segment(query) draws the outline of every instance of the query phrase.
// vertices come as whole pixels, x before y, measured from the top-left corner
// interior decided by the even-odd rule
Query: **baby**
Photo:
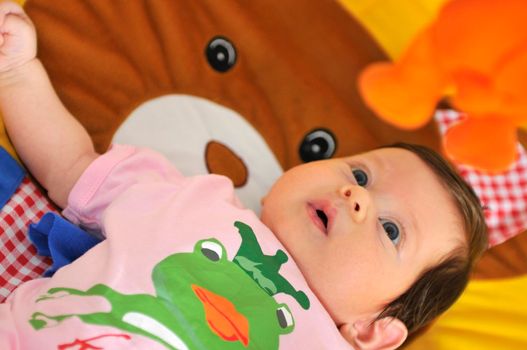
[[[396,349],[411,334],[448,308],[464,290],[473,262],[486,247],[486,230],[479,201],[472,191],[439,156],[423,147],[400,144],[350,157],[307,163],[287,171],[264,197],[261,218],[241,206],[228,179],[214,174],[185,178],[169,162],[155,152],[117,144],[103,155],[96,154],[88,134],[59,101],[36,54],[35,28],[20,6],[4,1],[0,6],[0,106],[10,138],[26,166],[71,221],[107,239],[76,261],[60,270],[51,278],[42,278],[21,285],[0,308],[0,348],[5,349],[327,349]]]

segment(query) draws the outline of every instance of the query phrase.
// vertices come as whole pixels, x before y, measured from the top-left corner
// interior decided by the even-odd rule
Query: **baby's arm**
[[[0,107],[8,134],[18,154],[33,175],[48,191],[48,195],[61,207],[65,207],[70,190],[85,169],[98,155],[94,150],[92,142],[86,131],[66,109],[57,96],[41,63],[36,57],[36,36],[33,24],[20,6],[10,2],[1,2],[0,7]]]

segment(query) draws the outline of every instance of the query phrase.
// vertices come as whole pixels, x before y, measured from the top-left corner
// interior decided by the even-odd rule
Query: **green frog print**
[[[201,240],[195,244],[193,252],[176,253],[168,256],[155,265],[151,277],[156,294],[124,294],[104,284],[97,284],[84,291],[72,288],[62,287],[51,288],[36,300],[36,306],[52,302],[60,302],[71,296],[84,297],[102,296],[111,306],[110,311],[95,310],[89,313],[68,313],[51,315],[36,310],[28,321],[37,332],[76,317],[88,324],[114,327],[123,332],[147,337],[171,350],[210,349],[279,349],[279,337],[293,332],[295,325],[294,318],[288,305],[276,301],[273,296],[283,292],[293,297],[304,310],[309,309],[309,300],[305,293],[294,288],[279,272],[280,267],[289,259],[281,249],[273,255],[265,255],[262,251],[252,228],[238,220],[234,225],[241,236],[242,242],[236,256],[230,261],[224,247],[216,238]]]

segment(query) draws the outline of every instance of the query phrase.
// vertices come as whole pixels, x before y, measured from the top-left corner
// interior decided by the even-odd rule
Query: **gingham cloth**
[[[523,147],[518,143],[518,157],[516,163],[506,172],[494,175],[487,174],[462,164],[456,164],[460,173],[471,186],[479,197],[482,204],[485,208],[484,212],[489,230],[489,242],[490,248],[505,241],[527,229],[527,155]],[[462,118],[458,112],[451,110],[440,110],[435,113],[435,118],[443,134],[452,124]]]
[[[43,272],[51,266],[51,260],[46,257],[42,257],[36,254],[36,249],[30,242],[27,237],[28,228],[31,223],[36,222],[47,212],[56,211],[51,204],[36,186],[26,177],[22,182],[14,194],[0,211],[0,302],[4,301],[7,296],[22,282],[42,276]]]

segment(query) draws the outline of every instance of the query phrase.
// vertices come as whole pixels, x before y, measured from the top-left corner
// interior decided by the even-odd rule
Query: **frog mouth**
[[[231,301],[202,287],[192,284],[192,288],[194,292],[203,305],[207,322],[211,330],[222,339],[228,341],[240,341],[246,348],[249,342],[249,324],[247,318],[237,310]]]

